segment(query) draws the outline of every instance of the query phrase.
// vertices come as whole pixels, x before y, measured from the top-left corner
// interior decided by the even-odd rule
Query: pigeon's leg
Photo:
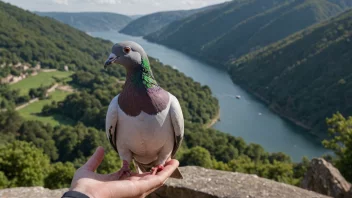
[[[117,178],[119,179],[123,176],[127,176],[127,177],[131,175],[131,171],[129,167],[130,163],[126,160],[123,160],[123,165],[121,169],[117,172]]]
[[[168,161],[171,157],[171,152],[173,148],[173,144],[166,144],[160,151],[158,154],[158,159],[155,164],[158,165],[152,168],[151,169],[151,174],[154,175],[158,172],[162,171],[167,160]]]
[[[153,175],[156,175],[156,173],[161,171],[165,168],[164,167],[163,165],[159,165],[155,167],[154,166],[151,170],[151,174]]]
[[[121,169],[122,171],[130,176],[131,171],[129,166],[130,164],[127,160],[123,160],[123,165]]]
[[[121,168],[117,173],[117,178],[119,179],[124,176],[128,176],[127,177],[131,176],[131,172],[130,167],[129,167],[132,160],[132,153],[127,150],[125,150],[121,149],[121,153],[119,149],[120,159],[123,159],[123,164]]]
[[[168,159],[171,157],[164,156],[163,155],[161,159],[160,156],[157,164],[160,164],[156,166],[151,169],[150,171],[152,174],[153,175],[157,175],[155,174],[163,170],[164,170],[164,164],[166,163],[166,159]]]

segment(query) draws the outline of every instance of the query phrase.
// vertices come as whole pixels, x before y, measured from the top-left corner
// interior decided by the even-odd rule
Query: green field
[[[37,75],[35,76],[31,76],[14,84],[13,84],[9,86],[13,89],[20,89],[21,96],[22,95],[27,95],[30,89],[33,88],[37,88],[41,86],[49,86],[54,83],[55,83],[55,78],[61,79],[65,79],[65,81],[69,81],[71,79],[70,76],[74,73],[72,72],[53,71],[55,72],[41,72]]]
[[[61,90],[56,90],[50,94],[51,98],[46,100],[41,100],[33,103],[29,105],[24,108],[19,110],[20,115],[27,120],[38,120],[44,123],[48,123],[52,125],[52,126],[56,126],[62,124],[71,125],[75,123],[72,120],[61,115],[42,116],[40,113],[43,107],[47,104],[51,104],[52,101],[60,101],[64,100],[66,96],[70,94],[69,92],[59,91]]]

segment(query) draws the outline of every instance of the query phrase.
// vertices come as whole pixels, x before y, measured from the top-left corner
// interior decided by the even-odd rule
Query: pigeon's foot
[[[157,166],[152,168],[151,171],[152,175],[156,175],[156,173],[161,171],[165,168],[164,167],[163,165],[159,165]]]
[[[123,165],[121,169],[117,172],[117,178],[119,179],[124,176],[128,177],[131,176],[131,171],[129,167],[129,163],[125,160],[123,160]]]

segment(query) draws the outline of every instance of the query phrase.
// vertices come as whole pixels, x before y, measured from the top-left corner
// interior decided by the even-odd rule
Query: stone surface
[[[0,198],[61,198],[61,197],[65,191],[66,192],[68,189],[53,190],[42,188],[44,187],[21,187],[19,188],[15,188],[0,190]]]
[[[301,187],[305,189],[311,190],[322,194],[331,196],[337,198],[352,198],[351,188],[351,184],[347,182],[344,178],[340,173],[338,169],[336,169],[333,165],[321,158],[316,158],[311,161],[311,166],[305,175],[304,179],[302,180]]]
[[[165,185],[148,197],[151,198],[327,198],[327,196],[322,195],[296,187],[261,178],[254,175],[205,169],[198,167],[181,167],[180,169],[184,177],[184,180],[170,179],[168,180]],[[30,188],[16,188],[0,190],[0,198],[19,198],[23,197],[30,198],[60,198],[67,189],[55,190],[44,189],[43,187],[34,187]]]
[[[239,173],[204,169],[199,167],[185,167],[180,169],[184,176],[184,180],[169,179],[166,184],[147,198],[224,198],[326,198],[327,196],[322,195],[296,187],[277,182],[259,177],[255,175],[251,175]]]

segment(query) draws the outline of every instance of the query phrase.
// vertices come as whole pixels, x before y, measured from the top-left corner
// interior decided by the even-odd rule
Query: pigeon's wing
[[[115,150],[117,153],[116,140],[117,131],[118,121],[118,107],[119,109],[118,100],[118,96],[117,96],[113,98],[113,99],[110,103],[106,116],[106,123],[105,128],[106,126],[106,134],[109,141],[112,146]]]
[[[184,120],[182,110],[180,105],[179,102],[175,96],[172,96],[171,99],[170,114],[173,128],[175,139],[174,146],[171,157],[173,158],[175,155],[180,146],[181,146],[184,135]]]

